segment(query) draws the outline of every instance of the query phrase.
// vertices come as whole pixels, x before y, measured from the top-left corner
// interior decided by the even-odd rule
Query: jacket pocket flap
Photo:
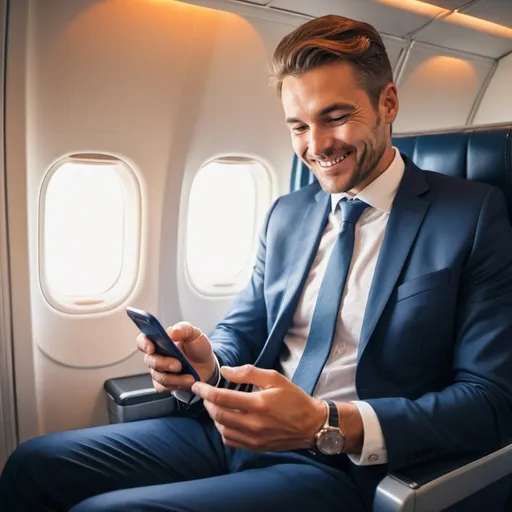
[[[450,268],[446,268],[426,274],[405,282],[398,286],[397,291],[397,301],[399,301],[416,294],[444,285],[448,285],[450,281]]]

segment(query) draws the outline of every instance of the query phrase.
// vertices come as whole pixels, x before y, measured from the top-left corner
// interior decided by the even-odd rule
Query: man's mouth
[[[344,161],[347,157],[351,155],[352,151],[350,150],[349,150],[341,156],[331,160],[317,160],[318,165],[323,169],[327,169],[331,168]]]

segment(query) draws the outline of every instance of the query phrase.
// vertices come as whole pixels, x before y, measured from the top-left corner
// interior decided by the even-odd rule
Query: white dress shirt
[[[279,359],[280,371],[291,380],[298,365],[306,344],[316,300],[332,249],[340,229],[339,202],[342,198],[358,198],[369,205],[363,212],[355,227],[354,249],[342,299],[331,352],[314,391],[314,397],[321,400],[352,401],[357,407],[362,417],[364,432],[364,441],[361,455],[348,455],[356,465],[383,464],[387,462],[387,452],[379,421],[373,409],[367,402],[359,401],[355,387],[355,377],[359,340],[369,292],[393,201],[404,172],[405,165],[398,149],[395,148],[395,157],[389,168],[354,197],[345,193],[331,194],[331,212],[316,255],[303,289],[290,327],[284,339],[284,346]],[[173,393],[179,399],[187,402],[192,394],[183,391]]]
[[[395,158],[387,170],[354,197],[345,193],[331,194],[331,212],[316,255],[303,289],[290,327],[284,339],[284,347],[280,356],[280,371],[291,380],[298,365],[305,347],[318,294],[331,252],[340,229],[340,209],[338,204],[342,198],[357,198],[370,205],[363,212],[355,227],[354,249],[342,299],[331,351],[312,396],[321,400],[352,401],[358,407],[364,425],[364,442],[361,455],[348,455],[356,465],[382,464],[387,462],[387,453],[383,436],[378,419],[373,409],[367,402],[359,401],[355,387],[355,378],[359,340],[369,292],[393,201],[404,172],[405,165],[399,151],[395,147]]]

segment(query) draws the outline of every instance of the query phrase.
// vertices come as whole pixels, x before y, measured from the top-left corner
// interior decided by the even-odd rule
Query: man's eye
[[[349,116],[345,115],[342,115],[344,116],[341,116],[330,118],[328,122],[332,122],[334,123],[343,121]]]
[[[306,131],[307,127],[308,126],[295,126],[297,127],[293,127],[293,132],[297,134],[300,134]]]

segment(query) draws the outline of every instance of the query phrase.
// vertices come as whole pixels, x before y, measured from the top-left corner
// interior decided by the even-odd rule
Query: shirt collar
[[[382,174],[369,184],[355,196],[349,194],[344,192],[343,193],[331,194],[331,204],[332,212],[335,212],[336,207],[342,198],[352,199],[356,198],[381,211],[389,214],[399,185],[404,173],[405,168],[405,164],[399,150],[394,146],[395,156],[391,164]]]

